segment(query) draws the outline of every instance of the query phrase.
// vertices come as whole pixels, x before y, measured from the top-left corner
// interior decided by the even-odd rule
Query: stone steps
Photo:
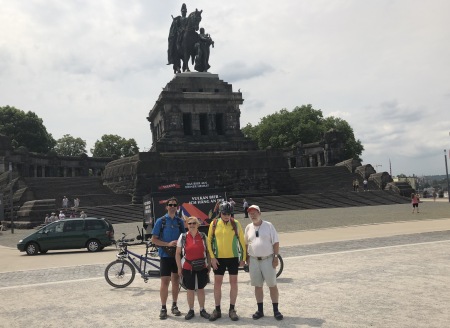
[[[245,196],[249,205],[256,204],[260,206],[265,212],[272,211],[297,210],[308,209],[331,208],[347,207],[366,206],[389,205],[394,204],[406,204],[410,202],[409,198],[400,195],[392,191],[379,190],[369,191],[363,192],[352,192],[354,191],[342,192],[336,191],[325,193],[288,195],[278,196]],[[242,198],[234,196],[233,199],[236,203],[235,208],[235,213],[242,213]]]

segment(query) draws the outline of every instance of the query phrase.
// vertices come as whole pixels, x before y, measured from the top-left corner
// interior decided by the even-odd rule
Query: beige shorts
[[[250,263],[249,270],[251,281],[251,285],[257,287],[263,287],[264,281],[265,281],[268,287],[272,287],[276,286],[276,268],[273,268],[272,264],[273,260],[272,256],[268,258],[263,260],[257,260],[257,258],[253,257],[250,258]]]

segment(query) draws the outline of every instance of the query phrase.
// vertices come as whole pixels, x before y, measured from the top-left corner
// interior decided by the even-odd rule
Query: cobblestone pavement
[[[188,324],[195,325],[242,327],[311,327],[334,328],[363,328],[367,327],[424,328],[447,327],[450,317],[448,306],[450,302],[450,256],[448,250],[450,239],[449,233],[428,233],[353,241],[345,241],[295,247],[283,248],[285,268],[278,280],[280,292],[280,309],[285,317],[281,323],[274,320],[266,288],[265,317],[256,321],[250,317],[257,310],[248,274],[239,274],[239,291],[237,309],[240,320],[232,323],[227,316],[229,286],[225,278],[223,287],[222,312],[223,318],[215,322],[208,322],[198,316],[198,304],[194,305],[197,317],[188,322],[182,317],[171,316],[165,321],[159,320],[159,279],[150,280],[146,285],[139,277],[128,288],[118,289],[108,286],[103,277],[104,265],[90,265],[4,273],[0,276],[2,301],[0,327],[11,328],[32,326],[36,328],[63,327],[145,327],[154,325],[173,328],[184,327]],[[214,305],[212,285],[205,288],[207,310],[211,312]],[[181,291],[177,304],[184,315],[187,310],[186,293]]]
[[[115,260],[115,250],[111,248],[99,253],[89,253],[82,251],[28,257],[14,249],[18,238],[29,232],[18,231],[13,237],[4,231],[0,237],[0,243],[7,252],[9,261],[14,261],[16,251],[18,262],[24,263],[25,269],[0,272],[0,292],[2,299],[0,310],[0,327],[71,327],[145,327],[151,325],[174,328],[185,327],[187,323],[195,325],[254,327],[281,327],[363,328],[368,327],[422,328],[446,327],[450,321],[450,252],[450,228],[435,231],[336,241],[280,247],[284,262],[284,271],[278,279],[280,291],[280,309],[286,317],[282,322],[275,321],[272,314],[268,292],[265,287],[265,317],[257,321],[250,319],[256,308],[253,291],[248,274],[240,273],[237,311],[241,318],[238,322],[231,322],[227,316],[229,299],[228,280],[224,279],[222,306],[224,318],[212,323],[198,317],[198,304],[195,305],[197,316],[188,323],[183,317],[170,316],[166,321],[159,320],[159,279],[150,279],[146,285],[138,275],[128,288],[118,289],[110,287],[104,279],[104,270],[108,262]],[[376,206],[357,208],[262,213],[282,232],[313,230],[322,235],[331,232],[319,230],[324,228],[358,226],[370,228],[385,222],[400,222],[421,221],[424,227],[430,224],[428,220],[449,218],[449,203],[420,203],[421,215],[412,215],[408,205]],[[33,261],[55,261],[59,263],[64,259],[71,261],[79,257],[92,259],[94,255],[100,255],[98,264],[64,265],[40,269],[27,265]],[[137,234],[136,223],[115,225],[117,237],[122,231],[132,236]],[[212,285],[205,287],[207,311],[211,312],[214,305]],[[177,304],[185,315],[187,309],[186,293],[182,290]],[[337,235],[350,228],[330,229]]]
[[[375,238],[337,242],[333,242],[309,245],[281,247],[280,253],[284,259],[292,257],[300,257],[312,255],[333,253],[396,246],[411,244],[416,244],[433,242],[438,241],[450,241],[450,231],[435,232],[380,238]],[[33,270],[0,273],[0,287],[22,286],[26,285],[51,283],[70,280],[97,278],[103,278],[106,264],[98,265],[86,265],[69,267]],[[136,279],[141,279],[137,271]],[[115,260],[112,256],[111,261]]]

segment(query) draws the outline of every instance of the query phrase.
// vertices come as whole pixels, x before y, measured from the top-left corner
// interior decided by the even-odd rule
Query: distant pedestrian
[[[243,202],[243,206],[245,217],[246,218],[250,217],[248,215],[248,210],[249,206],[248,203],[244,197]]]
[[[49,214],[46,214],[44,221],[44,224],[46,224],[50,223],[50,218]]]
[[[413,208],[412,213],[414,213],[416,208],[417,208],[417,213],[419,213],[419,202],[420,200],[417,194],[413,193],[411,195],[411,201]]]
[[[231,198],[229,198],[229,204],[231,205],[233,212],[234,210],[235,204],[236,204],[234,200]]]
[[[75,198],[74,201],[74,207],[76,210],[79,206],[80,204],[80,202],[79,198]]]
[[[433,191],[432,196],[433,196],[433,200],[436,201],[437,195],[436,191]]]
[[[80,215],[80,219],[81,218],[85,219],[87,216],[85,212],[83,211],[81,211]]]
[[[360,191],[359,190],[359,180],[357,179],[355,180],[355,184],[356,192]]]
[[[59,216],[59,220],[64,220],[66,218],[64,212],[62,211],[60,211]]]
[[[62,207],[64,208],[68,208],[68,198],[65,196],[64,195],[62,202]]]
[[[354,179],[352,182],[353,191],[356,191],[356,181],[358,180]]]
[[[55,212],[52,212],[50,217],[49,220],[50,224],[52,222],[58,221],[59,219],[59,218],[56,214]]]
[[[364,191],[367,191],[368,189],[368,182],[366,178],[363,180],[363,187]]]

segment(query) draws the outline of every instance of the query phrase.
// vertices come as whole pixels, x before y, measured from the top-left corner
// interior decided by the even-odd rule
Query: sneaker
[[[237,321],[239,318],[234,309],[230,309],[229,312],[229,316],[232,321]]]
[[[194,310],[189,310],[185,317],[185,320],[189,320],[193,318],[195,315]]]
[[[179,311],[177,306],[173,306],[171,309],[172,314],[174,314],[176,316],[180,316],[181,314],[181,312]]]
[[[205,309],[202,309],[200,312],[200,316],[206,319],[210,319],[210,317],[211,317],[209,313],[207,313]]]
[[[221,318],[221,311],[216,309],[215,308],[212,314],[213,315],[210,315],[209,321],[214,321],[218,319],[219,318]]]
[[[167,319],[167,309],[161,309],[159,317],[161,320]]]
[[[262,312],[256,311],[252,316],[253,319],[256,320],[261,318],[265,316],[264,315]]]
[[[275,319],[279,321],[282,320],[283,320],[283,315],[278,311],[279,312],[275,312],[274,315]]]

